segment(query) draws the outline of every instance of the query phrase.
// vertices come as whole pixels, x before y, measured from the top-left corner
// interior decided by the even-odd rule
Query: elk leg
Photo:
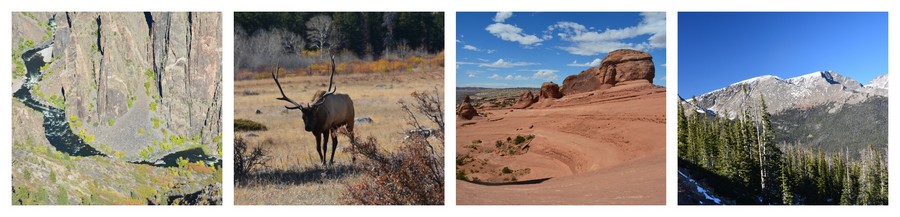
[[[322,161],[323,165],[327,166],[328,164],[326,163],[328,150],[327,148],[328,146],[328,141],[330,133],[330,131],[328,130],[326,130],[323,135],[325,137],[323,140],[322,150],[323,154],[323,159]]]
[[[336,149],[337,143],[337,135],[334,133],[333,132],[331,136],[332,140],[332,151],[331,155],[330,164],[332,164],[333,166],[334,161],[334,157]]]
[[[316,149],[322,163],[324,164],[325,161],[324,156],[322,152],[321,145],[321,134],[317,133],[314,133],[316,141]],[[327,137],[325,140],[327,141]]]

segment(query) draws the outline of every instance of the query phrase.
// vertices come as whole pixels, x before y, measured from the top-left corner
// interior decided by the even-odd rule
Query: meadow
[[[288,102],[275,99],[281,96],[271,76],[271,71],[237,72],[236,74],[250,74],[256,79],[235,81],[234,117],[264,124],[267,130],[261,131],[239,131],[234,134],[244,139],[250,148],[262,147],[266,154],[265,164],[242,180],[236,181],[235,204],[343,204],[348,203],[342,195],[349,185],[360,180],[362,175],[354,164],[350,154],[344,151],[350,144],[346,136],[340,136],[333,166],[324,169],[315,150],[315,139],[311,133],[305,131],[300,111],[284,109]],[[339,93],[348,94],[353,100],[356,118],[371,118],[371,123],[356,123],[354,129],[356,136],[363,137],[373,136],[380,143],[379,150],[390,154],[400,147],[405,136],[404,132],[411,129],[407,115],[400,108],[399,100],[410,100],[412,91],[436,91],[443,96],[443,62],[435,59],[443,60],[443,55],[425,57],[424,61],[436,64],[415,64],[401,67],[389,72],[357,72],[340,65],[333,79]],[[287,96],[302,104],[309,102],[314,92],[327,89],[328,76],[321,73],[310,75],[302,72],[311,68],[300,70],[280,70],[279,80]],[[370,64],[357,63],[357,68]],[[404,64],[400,62],[391,64]]]

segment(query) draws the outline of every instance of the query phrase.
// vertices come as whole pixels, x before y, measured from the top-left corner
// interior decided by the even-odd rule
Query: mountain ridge
[[[737,112],[746,107],[755,108],[761,96],[765,99],[769,108],[768,112],[775,114],[789,109],[800,108],[809,108],[820,105],[831,105],[838,110],[842,105],[859,103],[874,96],[887,96],[888,92],[886,88],[888,84],[887,74],[882,75],[865,85],[853,79],[839,74],[833,71],[817,71],[803,75],[785,79],[772,75],[766,75],[749,78],[695,97],[686,101],[698,100],[691,104],[704,108],[717,114],[732,118],[736,116]],[[747,96],[743,93],[746,88]]]

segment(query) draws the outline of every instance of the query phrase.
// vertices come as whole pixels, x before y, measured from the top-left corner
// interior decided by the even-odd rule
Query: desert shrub
[[[249,148],[246,140],[241,137],[234,138],[234,175],[235,181],[240,181],[246,178],[254,170],[264,166],[268,159],[266,151],[260,146]]]
[[[518,135],[515,139],[514,141],[513,139],[513,144],[516,144],[517,145],[522,143],[526,141],[526,138],[520,135]]]
[[[243,119],[235,119],[234,122],[234,129],[237,131],[263,131],[268,130],[266,126],[260,123],[254,121]]]
[[[461,180],[468,181],[468,179],[464,170],[459,169],[456,173],[456,179]]]
[[[511,169],[505,166],[505,167],[502,168],[501,172],[505,174],[509,174],[513,172]]]
[[[443,153],[434,150],[441,150],[444,145],[443,134],[443,113],[441,99],[436,88],[433,93],[423,92],[413,92],[414,104],[409,104],[404,101],[400,101],[401,108],[407,115],[409,125],[418,129],[424,128],[414,114],[414,110],[421,115],[427,116],[431,123],[440,126],[437,134],[439,149],[435,148],[427,138],[417,134],[407,141],[397,150],[391,153],[386,153],[379,151],[378,142],[374,137],[370,136],[365,139],[358,138],[351,133],[345,131],[341,133],[350,138],[350,147],[346,149],[353,154],[363,156],[359,164],[364,172],[360,181],[348,184],[348,189],[343,195],[350,204],[408,204],[431,205],[444,204],[444,192]]]

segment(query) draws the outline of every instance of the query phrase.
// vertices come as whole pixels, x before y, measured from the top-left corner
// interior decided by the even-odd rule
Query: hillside
[[[44,13],[21,12],[13,14],[13,79],[14,117],[23,116],[13,127],[13,182],[14,204],[221,204],[221,138],[222,70],[221,15],[217,13],[172,13],[162,12],[128,13],[55,12]],[[46,194],[56,194],[55,198],[45,199]]]
[[[456,104],[460,104],[465,96],[469,96],[475,102],[489,101],[510,99],[516,99],[522,92],[526,91],[530,91],[537,94],[540,90],[540,88],[517,87],[518,88],[493,88],[471,87],[457,87]]]
[[[829,106],[821,105],[806,109],[790,109],[773,116],[773,124],[776,128],[776,142],[804,144],[813,148],[820,148],[824,151],[861,150],[869,145],[873,145],[879,148],[887,148],[888,140],[888,97],[877,96],[860,103],[847,105],[836,111]]]

